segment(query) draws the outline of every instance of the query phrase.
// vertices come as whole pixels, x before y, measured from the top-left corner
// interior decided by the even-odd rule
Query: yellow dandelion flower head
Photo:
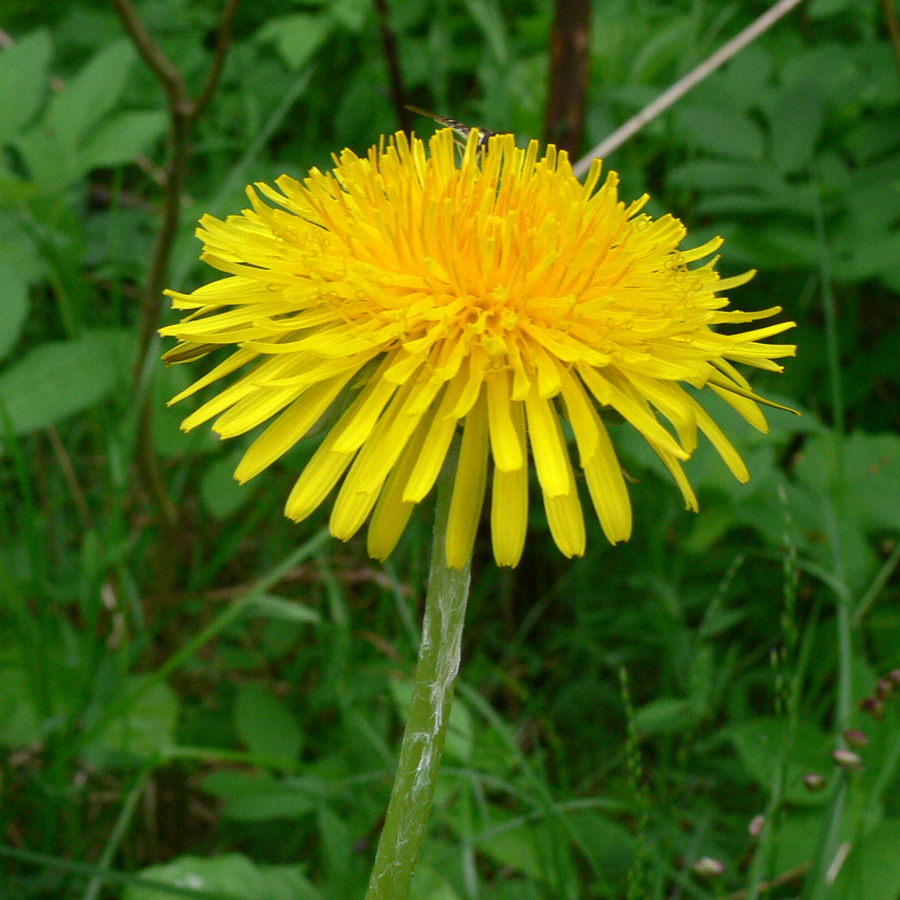
[[[774,359],[794,354],[794,346],[760,343],[792,326],[787,322],[732,334],[713,329],[772,316],[779,308],[750,313],[731,310],[721,293],[749,280],[753,273],[721,279],[712,261],[689,267],[718,249],[720,238],[691,251],[678,251],[686,228],[669,214],[655,220],[641,211],[647,197],[627,205],[619,200],[615,172],[600,185],[601,163],[595,163],[583,185],[574,176],[567,155],[551,145],[540,159],[537,141],[520,150],[511,135],[494,135],[482,150],[474,130],[459,160],[451,130],[443,129],[428,144],[399,132],[362,158],[344,149],[329,172],[313,169],[302,182],[286,176],[247,190],[252,207],[223,221],[207,215],[201,221],[202,259],[229,276],[186,294],[170,291],[175,308],[188,311],[183,320],[160,331],[181,341],[165,358],[182,363],[227,344],[232,354],[172,402],[237,371],[245,372],[183,421],[186,430],[211,419],[218,435],[229,438],[269,423],[249,447],[234,475],[241,483],[257,475],[307,434],[341,395],[352,397],[300,475],[287,500],[285,515],[300,522],[320,505],[343,477],[329,521],[333,535],[348,540],[369,518],[368,551],[382,559],[395,547],[415,505],[430,493],[458,427],[462,430],[446,543],[447,564],[460,568],[471,555],[492,461],[491,530],[494,555],[500,565],[517,564],[526,538],[530,455],[554,540],[566,557],[583,554],[586,534],[577,481],[583,480],[606,536],[612,543],[628,539],[633,526],[623,474],[599,410],[610,407],[636,428],[672,473],[690,509],[698,504],[682,467],[703,431],[739,480],[750,477],[740,456],[708,413],[682,385],[710,388],[759,430],[767,427],[756,396],[733,362],[780,372]],[[577,448],[577,477],[561,421],[567,421]]]

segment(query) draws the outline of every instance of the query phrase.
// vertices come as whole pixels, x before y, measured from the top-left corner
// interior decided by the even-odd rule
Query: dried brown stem
[[[762,896],[773,888],[797,881],[810,869],[810,862],[803,862],[783,872],[778,874],[768,882],[761,882],[756,886],[760,896]],[[751,892],[749,889],[742,889],[724,896],[721,900],[745,900],[750,896]]]
[[[881,0],[886,24],[895,55],[899,66],[900,66],[900,19],[895,4],[895,0]]]
[[[392,102],[394,106],[398,121],[402,130],[409,132],[412,125],[411,118],[406,106],[407,102],[406,94],[403,84],[396,38],[390,23],[390,13],[387,0],[376,0],[376,6],[378,11],[383,48],[389,76]]]
[[[189,95],[182,72],[170,60],[149,32],[131,0],[111,0],[121,21],[141,56],[160,82],[166,95],[170,121],[168,136],[168,158],[164,166],[165,176],[160,225],[155,237],[150,266],[142,298],[134,381],[138,382],[161,315],[162,300],[173,246],[178,229],[181,198],[190,156],[190,137],[197,119],[211,100],[219,81],[231,39],[238,0],[226,0],[219,23],[214,56],[204,85],[195,102]],[[152,441],[153,402],[148,398],[144,402],[138,427],[137,452],[142,479],[156,506],[162,529],[159,557],[161,571],[157,573],[157,585],[166,593],[171,583],[171,563],[177,515],[160,472]]]
[[[566,150],[573,156],[579,151],[583,134],[589,75],[590,26],[591,10],[590,0],[556,0],[555,13],[550,42],[550,69],[544,131],[546,141]]]
[[[192,117],[194,121],[201,115],[212,98],[218,83],[232,39],[234,20],[239,0],[227,0],[221,15],[217,32],[217,39],[212,63],[208,72],[207,79],[194,104]]]
[[[150,34],[139,15],[131,0],[111,0],[113,5],[122,23],[143,59],[155,74],[163,86],[168,98],[170,108],[186,108],[190,103],[181,72],[168,58]]]

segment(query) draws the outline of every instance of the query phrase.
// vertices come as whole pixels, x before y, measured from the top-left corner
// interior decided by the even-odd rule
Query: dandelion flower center
[[[671,471],[690,509],[698,504],[681,466],[704,432],[739,479],[749,478],[744,462],[711,417],[682,384],[714,390],[756,428],[767,429],[756,396],[733,362],[780,372],[774,359],[794,354],[794,346],[761,343],[793,325],[785,322],[739,333],[721,333],[715,326],[746,323],[778,313],[777,307],[752,314],[729,309],[722,292],[746,282],[754,273],[722,280],[711,261],[694,266],[719,248],[719,238],[691,251],[678,251],[686,229],[671,215],[655,220],[641,211],[647,197],[628,205],[619,200],[615,172],[600,185],[601,165],[596,162],[583,185],[573,176],[566,154],[550,146],[540,159],[536,141],[520,150],[511,135],[492,136],[483,150],[474,130],[459,163],[449,128],[424,143],[399,133],[361,158],[345,149],[327,174],[315,169],[301,182],[288,177],[248,190],[252,207],[224,222],[205,215],[198,231],[205,261],[229,276],[188,294],[169,292],[185,319],[161,331],[181,341],[166,360],[184,363],[227,344],[232,354],[174,401],[241,369],[244,373],[185,420],[186,429],[211,419],[222,438],[239,435],[267,422],[235,472],[240,481],[253,478],[303,437],[343,392],[354,397],[298,479],[287,501],[286,515],[299,521],[310,514],[342,479],[330,520],[333,534],[347,540],[369,519],[368,550],[379,559],[391,553],[414,508],[431,490],[457,428],[463,430],[446,547],[448,565],[461,567],[471,554],[491,469],[491,535],[497,563],[516,565],[526,536],[530,455],[554,540],[567,557],[584,553],[585,534],[578,482],[583,480],[606,536],[614,543],[631,536],[631,509],[622,473],[598,410],[612,407],[638,430]],[[564,438],[561,417],[572,427],[578,456],[578,477]]]

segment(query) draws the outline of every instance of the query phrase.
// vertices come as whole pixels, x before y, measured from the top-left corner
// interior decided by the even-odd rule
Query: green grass
[[[715,410],[751,468],[751,483],[740,487],[706,446],[688,464],[703,510],[694,517],[628,426],[609,424],[629,476],[636,526],[630,543],[611,548],[592,522],[584,559],[562,560],[535,509],[524,558],[516,570],[497,570],[482,533],[476,550],[462,668],[435,806],[414,893],[419,900],[722,898],[896,900],[900,895],[900,691],[883,678],[900,667],[898,584],[900,488],[897,190],[900,183],[900,73],[877,4],[805,4],[610,158],[628,199],[649,189],[653,214],[671,210],[684,219],[695,244],[721,232],[725,274],[755,266],[760,274],[739,292],[742,309],[784,306],[799,352],[781,377],[754,379],[761,391],[803,411],[802,418],[771,410],[766,438]],[[177,430],[186,410],[164,408],[192,373],[158,366],[155,344],[139,379],[132,365],[161,192],[152,171],[164,161],[165,99],[105,4],[41,4],[41,33],[32,27],[39,8],[24,0],[9,9],[11,47],[0,52],[0,727],[0,896],[27,900],[153,900],[177,896],[277,900],[362,897],[391,784],[416,650],[430,539],[429,510],[422,508],[387,565],[371,562],[360,539],[345,545],[326,537],[327,508],[299,527],[282,518],[283,501],[317,439],[305,442],[264,475],[241,489],[230,478],[243,444]],[[168,283],[186,291],[209,277],[196,262],[195,219],[240,209],[244,183],[324,165],[344,145],[361,151],[394,127],[376,16],[365,3],[242,6],[221,85],[198,126]],[[390,8],[411,101],[500,130],[540,134],[551,12],[536,3],[396,3]],[[595,10],[586,144],[594,143],[763,10],[762,6],[604,3]],[[208,66],[219,6],[175,1],[138,7],[196,95]],[[831,757],[849,727],[866,733],[862,771],[840,770]],[[167,527],[142,471],[153,458],[178,516]],[[705,856],[725,864],[722,875],[703,877],[694,867]],[[154,410],[152,432],[141,430],[144,401]],[[803,785],[812,772],[824,777],[818,792]]]

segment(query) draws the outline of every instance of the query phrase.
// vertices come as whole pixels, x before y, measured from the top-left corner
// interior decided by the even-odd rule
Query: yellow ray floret
[[[718,237],[695,250],[678,250],[686,230],[674,216],[653,219],[643,212],[646,196],[627,206],[618,197],[618,177],[594,164],[583,185],[574,176],[566,154],[550,146],[541,158],[536,141],[520,150],[511,135],[494,135],[484,144],[474,130],[459,162],[449,128],[424,143],[399,132],[361,158],[345,149],[332,170],[247,189],[251,207],[223,221],[205,215],[197,232],[204,244],[203,259],[228,276],[189,294],[168,292],[185,317],[160,331],[180,342],[164,356],[168,363],[190,362],[227,345],[232,355],[174,399],[179,400],[241,370],[240,376],[184,420],[185,429],[207,421],[224,438],[264,425],[235,472],[241,482],[253,478],[309,433],[337,403],[342,408],[287,499],[286,515],[299,521],[314,511],[340,482],[331,517],[332,533],[346,540],[369,520],[368,551],[379,559],[391,554],[415,506],[430,493],[456,433],[462,435],[445,545],[448,564],[460,568],[472,553],[492,467],[490,523],[494,556],[500,565],[517,565],[526,540],[531,459],[552,535],[566,557],[583,554],[586,540],[581,498],[586,489],[606,537],[614,543],[630,538],[632,515],[625,481],[601,413],[613,409],[640,433],[673,475],[689,509],[698,505],[682,466],[704,434],[740,481],[750,477],[738,451],[685,385],[717,393],[755,428],[767,430],[759,404],[777,405],[758,396],[732,363],[780,372],[777,360],[795,354],[793,345],[765,343],[794,324],[779,323],[740,332],[737,327],[781,312],[731,310],[723,293],[746,283],[752,272],[722,280],[715,269]],[[568,447],[564,420],[576,441]]]

